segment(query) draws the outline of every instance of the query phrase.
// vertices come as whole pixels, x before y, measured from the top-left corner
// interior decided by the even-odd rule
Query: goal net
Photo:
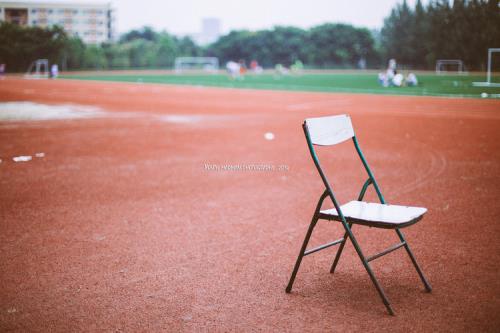
[[[25,75],[26,78],[35,78],[33,79],[48,78],[49,76],[49,64],[48,59],[39,59],[32,62]]]
[[[436,74],[454,73],[463,74],[465,73],[465,71],[463,61],[458,59],[441,59],[436,61],[436,70],[435,68]]]
[[[188,70],[193,70],[204,71],[208,72],[213,73],[217,72],[219,68],[219,62],[218,58],[214,57],[176,57],[174,67],[176,73],[181,73]]]
[[[473,82],[474,87],[475,86],[492,87],[500,87],[500,82],[493,82],[494,77],[492,76],[493,68],[493,54],[496,53],[500,53],[500,48],[489,48],[488,51],[488,61],[487,74],[487,78],[486,82]]]

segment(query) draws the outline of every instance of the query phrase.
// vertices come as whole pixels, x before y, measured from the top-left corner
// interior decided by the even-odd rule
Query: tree
[[[82,67],[89,69],[103,69],[107,68],[107,60],[104,51],[100,46],[96,45],[90,45],[85,48],[83,55],[83,62]]]
[[[6,63],[8,71],[25,71],[32,62],[37,59],[45,58],[54,63],[61,63],[64,57],[64,49],[67,43],[67,35],[61,27],[56,26],[46,29],[35,27],[24,27],[4,22],[0,24],[0,63]]]
[[[417,0],[414,11],[410,9],[405,1],[394,8],[385,20],[381,33],[382,47],[385,58],[395,57],[401,63],[420,68],[433,68],[437,59],[462,59],[469,69],[485,69],[487,49],[493,47],[497,47],[500,39],[500,13],[498,0],[454,0],[451,7],[449,0],[433,0],[425,8],[419,0]]]
[[[372,35],[367,29],[357,28],[350,25],[342,24],[324,24],[313,28],[309,32],[307,42],[309,45],[309,51],[308,62],[321,67],[352,67],[356,65],[361,58],[367,60],[373,65],[377,58]]]
[[[151,27],[147,26],[144,26],[143,28],[136,30],[132,30],[121,37],[120,42],[129,42],[136,39],[142,39],[150,41],[156,41],[158,37],[158,33],[154,31]]]

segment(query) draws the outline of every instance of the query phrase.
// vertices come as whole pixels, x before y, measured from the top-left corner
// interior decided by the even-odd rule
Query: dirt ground
[[[0,122],[0,331],[71,332],[77,331],[262,332],[382,331],[401,332],[498,332],[500,328],[500,204],[500,100],[434,98],[261,91],[92,82],[7,79],[0,81],[0,101],[29,101],[47,104],[91,105],[103,109],[102,117],[86,119]],[[307,150],[300,123],[307,117],[350,113],[358,139],[388,202],[428,207],[429,211],[420,223],[403,230],[434,290],[428,295],[403,249],[372,262],[373,268],[397,315],[389,317],[350,242],[346,247],[335,274],[328,274],[336,246],[304,258],[291,295],[284,291],[316,203],[323,188]],[[331,149],[321,149],[320,157],[342,203],[356,197],[366,176],[350,142]],[[395,232],[355,226],[353,231],[367,256],[398,242]],[[316,228],[311,247],[339,238],[343,233],[339,223],[324,221]],[[12,157],[43,152],[46,156],[26,162],[13,162]],[[272,170],[236,169],[257,164],[272,166]],[[265,140],[266,132],[273,132],[275,140]],[[371,188],[368,199],[376,200]]]

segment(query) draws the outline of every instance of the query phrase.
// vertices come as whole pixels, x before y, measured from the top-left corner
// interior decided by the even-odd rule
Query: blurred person
[[[386,72],[386,77],[389,83],[392,83],[394,77],[397,73],[396,66],[397,68],[396,60],[394,59],[390,59],[388,65]]]
[[[233,61],[228,61],[226,64],[226,68],[228,72],[229,75],[234,79],[239,79],[240,77],[240,64]]]
[[[0,66],[0,79],[3,79],[4,77],[6,66],[4,63],[1,63]]]
[[[293,74],[302,74],[302,73],[304,66],[302,62],[298,58],[291,66],[291,70]]]
[[[289,74],[289,72],[288,68],[287,68],[281,64],[276,64],[275,67],[275,77],[277,78],[281,78],[281,77]]]
[[[263,68],[258,64],[257,60],[252,60],[250,64],[250,69],[253,73],[257,74],[261,74],[263,72]]]
[[[378,75],[378,83],[384,87],[388,87],[389,85],[389,79],[388,81],[386,73],[380,72]]]
[[[50,76],[52,79],[56,79],[58,76],[58,65],[56,64],[52,64],[51,68],[50,69]]]
[[[242,59],[239,60],[240,69],[239,67],[240,75],[244,76],[247,70],[247,69],[245,61]]]
[[[392,81],[392,85],[399,87],[403,86],[404,82],[404,77],[401,73],[397,73],[393,76]]]
[[[409,86],[417,86],[418,84],[418,80],[415,74],[411,72],[412,73],[409,73],[406,79],[406,84]]]

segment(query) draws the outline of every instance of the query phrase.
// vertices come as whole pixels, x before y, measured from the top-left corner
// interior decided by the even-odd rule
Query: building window
[[[32,8],[31,13],[37,13],[37,9],[33,9]]]

